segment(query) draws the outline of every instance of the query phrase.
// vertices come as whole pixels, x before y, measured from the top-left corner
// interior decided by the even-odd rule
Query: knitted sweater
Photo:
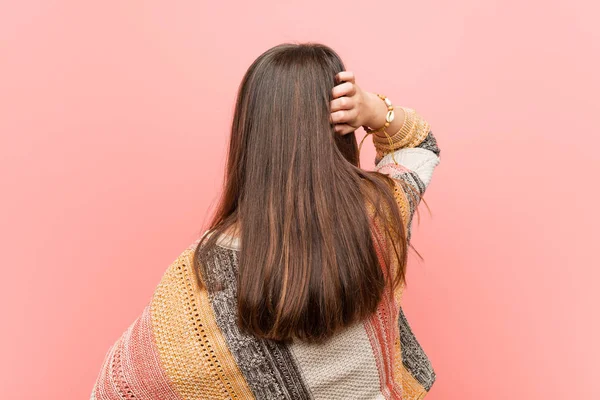
[[[199,289],[192,273],[192,256],[198,240],[186,248],[166,270],[146,307],[108,350],[91,393],[91,400],[136,399],[192,400],[207,399],[422,399],[435,381],[435,373],[428,358],[413,334],[401,306],[403,287],[385,295],[376,313],[366,320],[352,325],[322,344],[309,344],[295,341],[286,345],[240,333],[236,324],[236,276],[241,239],[222,235],[207,264],[204,289]],[[397,180],[396,198],[409,232],[413,214],[418,204],[403,192],[401,182],[407,183],[423,194],[439,161],[440,151],[427,123],[415,113],[416,123],[426,132],[420,134],[414,129],[403,148],[391,150],[373,140],[377,150],[375,160],[376,170]]]

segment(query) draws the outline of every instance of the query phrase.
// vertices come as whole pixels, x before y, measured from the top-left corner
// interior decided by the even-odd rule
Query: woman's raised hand
[[[330,122],[334,124],[335,132],[344,135],[354,131],[362,126],[371,126],[372,121],[379,120],[377,117],[378,112],[384,118],[387,111],[385,104],[377,98],[378,102],[374,101],[374,94],[362,90],[355,82],[355,77],[353,72],[347,71],[342,71],[337,74],[335,78],[338,83],[332,90],[333,99],[330,103]]]

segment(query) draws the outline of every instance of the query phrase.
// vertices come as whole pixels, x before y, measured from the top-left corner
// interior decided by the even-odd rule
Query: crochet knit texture
[[[240,245],[240,239],[222,235],[205,266],[204,289],[199,288],[192,274],[192,257],[199,240],[188,246],[166,270],[146,307],[108,350],[105,356],[91,394],[91,400],[136,399],[190,400],[205,399],[423,399],[437,378],[430,361],[412,332],[401,306],[403,286],[386,293],[377,310],[371,317],[347,328],[324,343],[311,344],[295,341],[289,346],[240,333],[236,324],[236,277]],[[422,196],[430,181],[433,171],[440,161],[440,151],[429,125],[417,114],[417,125],[425,128],[425,134],[418,134],[417,128],[405,147],[391,150],[374,142],[377,152],[375,159],[376,171],[396,179],[395,197],[407,228],[409,241],[413,216],[420,200],[408,195],[405,187],[415,188]]]

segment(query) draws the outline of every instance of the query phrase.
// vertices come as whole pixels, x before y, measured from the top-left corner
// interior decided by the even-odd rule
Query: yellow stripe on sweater
[[[193,249],[186,249],[168,268],[155,291],[151,304],[151,312],[154,331],[162,365],[177,391],[183,399],[196,400],[201,398],[230,399],[250,399],[254,397],[235,361],[218,326],[205,288],[200,289],[193,277],[192,264]]]

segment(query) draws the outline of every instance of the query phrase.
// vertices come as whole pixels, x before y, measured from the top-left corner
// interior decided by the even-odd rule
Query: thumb
[[[334,131],[339,134],[341,135],[345,135],[352,132],[356,130],[356,128],[348,124],[336,124],[334,127]]]

